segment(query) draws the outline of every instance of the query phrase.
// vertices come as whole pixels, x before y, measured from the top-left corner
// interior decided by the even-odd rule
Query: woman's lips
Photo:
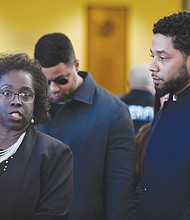
[[[9,113],[9,118],[12,120],[17,121],[22,119],[22,115],[18,112],[13,112]]]

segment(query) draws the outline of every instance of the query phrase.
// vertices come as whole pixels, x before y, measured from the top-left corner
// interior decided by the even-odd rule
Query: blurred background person
[[[148,69],[148,64],[146,64],[142,63],[137,65],[131,70],[129,79],[129,83],[130,92],[127,94],[120,96],[121,100],[128,105],[131,116],[133,121],[135,132],[136,133],[137,133],[140,127],[145,124],[153,120],[154,112],[153,106],[154,100],[154,85],[151,78],[151,74],[149,70]]]
[[[144,124],[138,131],[135,137],[136,143],[137,152],[136,165],[136,169],[137,181],[136,186],[140,182],[142,166],[143,166],[144,157],[146,150],[147,143],[150,130],[151,124],[151,122]]]
[[[45,122],[47,119],[47,109],[48,105],[47,101],[48,89],[47,81],[41,70],[40,65],[35,60],[31,60],[26,54],[5,54],[0,56],[0,149],[0,219],[5,220],[13,220],[17,219],[24,220],[66,220],[69,212],[72,198],[72,187],[73,183],[72,172],[72,155],[68,146],[53,138],[37,131],[35,127],[36,124]]]

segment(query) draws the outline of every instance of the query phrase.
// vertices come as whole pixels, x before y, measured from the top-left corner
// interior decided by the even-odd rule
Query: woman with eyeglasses
[[[57,140],[36,130],[35,125],[45,122],[47,118],[47,111],[49,106],[48,101],[48,83],[37,61],[31,59],[24,53],[18,54],[2,54],[0,57],[0,219],[18,220],[66,220],[70,207],[72,195],[72,154],[68,146]]]

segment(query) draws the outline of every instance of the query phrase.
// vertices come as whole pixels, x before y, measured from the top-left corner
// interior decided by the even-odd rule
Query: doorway
[[[126,15],[127,11],[126,8],[95,7],[89,7],[88,10],[88,69],[93,76],[97,83],[115,95],[122,94],[125,92],[126,78]]]

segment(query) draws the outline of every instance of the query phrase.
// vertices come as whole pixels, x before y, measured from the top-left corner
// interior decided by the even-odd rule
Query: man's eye
[[[169,59],[166,57],[162,57],[161,55],[160,59],[163,60]]]

